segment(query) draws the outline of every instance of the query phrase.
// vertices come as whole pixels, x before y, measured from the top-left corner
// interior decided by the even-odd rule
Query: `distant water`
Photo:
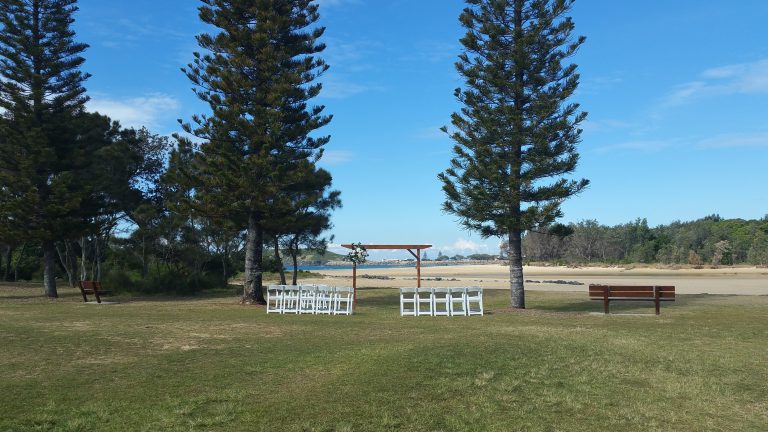
[[[351,265],[331,266],[327,266],[323,265],[315,266],[309,265],[303,266],[299,265],[298,270],[309,271],[338,270],[349,270],[351,271],[353,267]],[[400,268],[415,268],[415,263],[410,265],[366,265],[358,266],[358,270],[375,269]],[[288,266],[286,270],[290,270],[290,266]]]

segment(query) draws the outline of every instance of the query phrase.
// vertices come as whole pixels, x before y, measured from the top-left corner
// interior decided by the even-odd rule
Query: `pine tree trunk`
[[[247,303],[251,302],[259,304],[266,304],[262,289],[263,230],[255,214],[252,213],[249,217],[248,229],[247,233],[245,266],[246,276],[244,288],[244,296],[243,301]]]
[[[223,277],[224,287],[228,286],[228,268],[227,263],[229,255],[229,241],[225,242],[225,243],[222,255],[222,267]]]
[[[4,251],[2,255],[0,255],[0,272],[4,275],[8,273],[8,270],[6,264],[5,266],[6,258],[6,257],[10,255],[10,247],[9,245],[5,245]],[[2,280],[6,280],[5,276]]]
[[[4,281],[8,281],[9,279],[12,260],[12,256],[15,248],[14,249],[11,245],[7,246],[7,253],[6,255],[3,279]]]
[[[55,257],[56,251],[53,241],[45,240],[42,245],[43,251],[44,271],[43,280],[45,295],[52,298],[57,298],[58,296],[55,277]]]
[[[81,267],[80,280],[87,280],[86,257],[86,237],[82,236],[80,245],[81,247]]]
[[[298,260],[298,247],[295,249],[291,248],[291,253],[293,265],[293,272],[292,281],[293,285],[297,285]]]
[[[279,238],[276,236],[274,240],[274,250],[275,258],[279,267],[280,284],[285,285],[286,283],[285,270],[282,263],[282,259],[279,250]]]
[[[525,309],[525,300],[522,255],[522,230],[514,229],[509,232],[509,254],[510,276],[510,284],[511,306],[514,308]]]

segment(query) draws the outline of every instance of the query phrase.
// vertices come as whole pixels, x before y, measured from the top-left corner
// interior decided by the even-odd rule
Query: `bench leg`
[[[656,315],[660,315],[660,301],[657,297],[655,300],[655,313]]]
[[[99,295],[97,291],[95,291],[94,294],[97,300],[97,303],[101,304],[101,300]]]
[[[608,294],[607,290],[604,294],[604,314],[609,314],[609,303]]]
[[[87,303],[88,302],[86,294],[81,289],[81,294],[85,303]]]

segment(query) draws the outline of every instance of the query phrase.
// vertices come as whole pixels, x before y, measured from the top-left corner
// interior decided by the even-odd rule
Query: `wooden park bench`
[[[604,303],[604,313],[609,314],[609,301],[651,301],[655,303],[656,316],[660,314],[660,303],[663,301],[675,301],[675,286],[628,286],[594,285],[590,284],[589,287],[589,295],[591,300],[602,300]]]
[[[97,303],[101,303],[101,296],[107,296],[112,295],[112,291],[103,289],[101,283],[98,281],[79,281],[79,285],[80,289],[84,302],[88,303],[87,294],[91,294],[95,296]]]

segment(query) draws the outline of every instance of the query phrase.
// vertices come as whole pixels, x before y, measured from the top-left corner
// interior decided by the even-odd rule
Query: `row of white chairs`
[[[294,314],[317,314],[340,315],[351,315],[354,301],[353,289],[348,287],[330,287],[326,285],[269,285],[267,289],[267,313]]]
[[[483,290],[479,287],[465,287],[461,288],[400,288],[400,316],[456,316],[483,315]]]

